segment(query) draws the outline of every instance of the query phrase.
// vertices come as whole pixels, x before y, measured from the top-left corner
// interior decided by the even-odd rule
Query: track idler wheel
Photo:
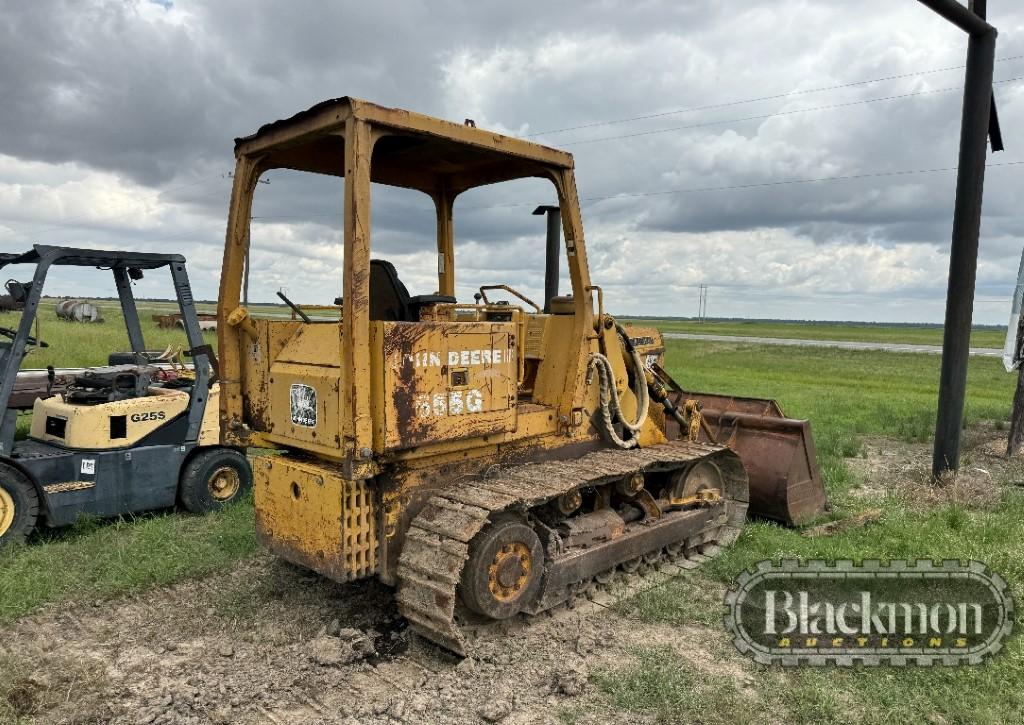
[[[541,542],[532,528],[515,519],[501,519],[490,524],[470,542],[468,562],[464,566],[458,589],[462,601],[472,611],[497,620],[512,618],[525,608],[536,598],[541,581],[544,564],[544,552]]]
[[[673,475],[669,491],[669,501],[672,506],[679,506],[689,504],[709,494],[721,495],[725,488],[722,472],[716,464],[707,460],[701,460],[691,467],[678,472]]]

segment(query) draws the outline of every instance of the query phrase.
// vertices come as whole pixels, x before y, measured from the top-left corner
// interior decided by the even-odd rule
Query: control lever
[[[305,324],[310,324],[311,320],[308,315],[290,300],[282,291],[279,291],[275,294],[281,299],[302,319]]]

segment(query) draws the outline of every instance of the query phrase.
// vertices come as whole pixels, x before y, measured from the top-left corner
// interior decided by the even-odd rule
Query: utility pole
[[[1011,316],[1008,324],[1007,341],[1003,354],[1004,364],[1009,372],[1016,366],[1018,376],[1012,408],[1006,456],[1009,460],[1019,451],[1024,440],[1024,366],[1021,362],[1024,343],[1024,251],[1022,254],[1011,309]]]
[[[1006,457],[1011,458],[1019,451],[1024,440],[1024,364],[1017,369],[1018,377],[1012,408]],[[1017,334],[1019,340],[1024,331],[1024,315],[1018,320]]]
[[[698,321],[701,325],[705,322],[707,309],[707,299],[708,285],[703,283],[699,285],[699,298],[698,317]]]
[[[997,30],[986,22],[986,0],[971,0],[969,8],[954,0],[918,0],[923,4],[969,34],[962,114],[958,170],[950,258],[942,357],[932,471],[934,478],[959,467],[960,445],[977,266],[977,261],[988,137],[994,151],[1003,149],[993,102],[992,86]]]

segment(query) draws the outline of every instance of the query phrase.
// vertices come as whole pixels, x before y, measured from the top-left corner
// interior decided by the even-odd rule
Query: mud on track
[[[613,600],[602,593],[529,621],[516,620],[477,639],[475,656],[461,660],[407,632],[395,609],[391,590],[374,581],[339,585],[294,568],[262,554],[224,574],[101,603],[48,609],[0,629],[0,682],[14,683],[7,700],[28,723],[386,723],[559,722],[559,712],[571,708],[579,722],[612,723],[622,719],[587,682],[588,672],[629,662],[636,647],[657,643],[673,646],[699,668],[717,670],[721,665],[695,642],[725,639],[725,632],[639,624],[606,608]],[[644,588],[683,571],[668,563],[643,579],[632,577],[625,590]]]

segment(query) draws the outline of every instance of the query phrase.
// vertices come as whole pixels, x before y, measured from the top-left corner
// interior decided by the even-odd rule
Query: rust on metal
[[[182,316],[179,312],[174,314],[155,314],[151,317],[160,329],[172,329],[183,328]],[[212,314],[202,313],[196,315],[200,324],[200,328],[204,331],[211,330],[216,330],[217,314]]]
[[[742,529],[748,503],[747,478],[740,460],[726,447],[678,441],[644,449],[600,450],[572,460],[527,464],[502,470],[493,477],[482,476],[452,485],[434,495],[411,523],[398,566],[398,608],[419,634],[455,652],[466,654],[468,647],[456,621],[457,588],[472,538],[485,527],[493,514],[508,510],[524,512],[580,487],[616,486],[617,482],[636,473],[654,475],[706,460],[714,461],[723,472],[724,496],[705,507],[662,515],[657,526],[647,524],[627,530],[610,522],[611,511],[596,514],[605,522],[607,542],[600,546],[573,548],[550,558],[544,588],[532,613],[549,608],[570,597],[570,584],[670,543],[702,534],[702,541],[730,544]],[[599,519],[595,519],[590,543],[596,545],[602,535]]]
[[[64,394],[74,379],[74,374],[56,373],[51,387],[47,371],[43,370],[18,372],[8,405],[9,408],[23,410],[31,409],[37,399],[44,398],[49,394],[56,395]]]
[[[257,528],[261,541],[281,556],[341,581],[373,575],[398,588],[399,607],[416,631],[458,652],[466,650],[455,616],[463,605],[477,615],[496,618],[544,610],[572,596],[578,587],[618,566],[635,570],[644,562],[693,554],[733,541],[741,529],[750,502],[757,513],[796,523],[814,515],[824,500],[807,423],[787,420],[773,402],[691,395],[649,373],[664,364],[664,342],[656,329],[620,327],[605,311],[603,294],[590,277],[571,154],[481,129],[347,98],[330,100],[235,141],[236,164],[217,315],[222,370],[221,431],[226,444],[275,447],[283,451],[256,479]],[[241,304],[243,278],[248,274],[250,221],[254,194],[262,174],[275,168],[336,176],[344,184],[340,317],[255,320]],[[547,179],[557,200],[561,240],[571,291],[540,306],[500,280],[482,286],[477,304],[458,300],[453,211],[459,194],[474,188],[522,178]],[[373,183],[417,189],[435,204],[437,285],[413,298],[390,262],[371,259]],[[488,300],[491,289],[501,289],[519,300]],[[604,373],[595,381],[592,360]]]
[[[702,428],[698,439],[727,445],[739,455],[750,477],[750,506],[756,515],[781,521],[789,525],[803,525],[823,515],[826,511],[827,499],[816,456],[816,451],[809,421],[786,418],[777,401],[684,391],[684,397],[701,402],[701,414],[708,427]]]

